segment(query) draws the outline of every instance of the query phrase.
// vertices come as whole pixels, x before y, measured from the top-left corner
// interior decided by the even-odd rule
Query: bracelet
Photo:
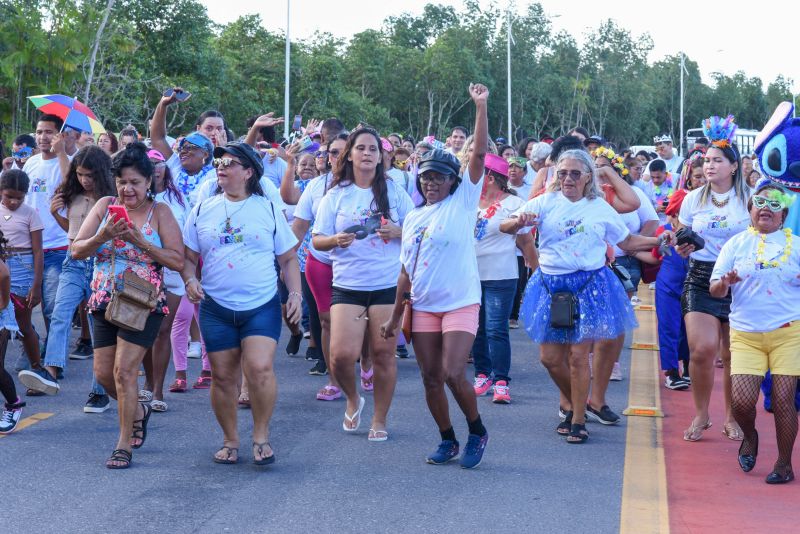
[[[189,279],[185,281],[184,285],[187,286],[188,286],[188,284],[194,281],[196,282],[198,281],[196,277],[190,277]]]
[[[291,291],[288,296],[291,297],[292,295],[296,295],[298,297],[302,300],[302,296],[301,293],[295,291]]]

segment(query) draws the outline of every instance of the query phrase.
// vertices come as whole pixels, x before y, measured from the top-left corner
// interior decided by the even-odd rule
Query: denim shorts
[[[270,301],[254,309],[241,311],[228,309],[215,301],[208,294],[200,304],[199,322],[207,353],[217,352],[233,348],[240,347],[243,339],[250,336],[263,336],[271,338],[278,342],[282,323],[280,300],[277,293]]]
[[[6,259],[6,263],[10,273],[11,283],[11,293],[24,297],[28,295],[33,283],[34,275],[33,255],[29,253],[22,254],[14,253],[10,253]]]

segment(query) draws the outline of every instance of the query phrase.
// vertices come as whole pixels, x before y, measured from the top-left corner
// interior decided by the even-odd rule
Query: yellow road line
[[[40,412],[42,413],[37,413],[21,420],[18,423],[15,432],[23,429],[33,425],[54,415],[53,413]],[[4,438],[10,434],[0,434],[0,438]]]
[[[642,417],[634,416],[627,419],[627,429],[620,526],[620,533],[669,533],[669,522],[666,477],[662,432],[662,419],[658,417]],[[628,406],[643,406],[661,408],[659,385],[660,375],[657,363],[659,355],[657,351],[636,351],[631,354],[631,379]],[[643,311],[636,314],[641,326],[634,332],[634,341],[644,344],[654,344],[657,334],[655,314]],[[647,291],[643,300],[652,301],[652,293]]]

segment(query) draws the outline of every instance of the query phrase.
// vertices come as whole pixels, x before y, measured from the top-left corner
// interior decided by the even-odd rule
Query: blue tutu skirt
[[[604,267],[594,271],[580,271],[563,275],[544,275],[539,268],[535,271],[528,282],[520,309],[520,317],[530,338],[537,343],[574,344],[603,339],[614,339],[638,326],[634,311],[621,282],[609,268]],[[570,291],[578,297],[578,317],[573,328],[553,328],[550,324],[551,297],[544,283],[551,292]]]

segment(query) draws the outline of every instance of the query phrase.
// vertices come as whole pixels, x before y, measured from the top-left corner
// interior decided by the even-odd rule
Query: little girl
[[[23,345],[33,371],[41,369],[41,361],[38,338],[31,321],[32,309],[41,302],[41,289],[43,270],[42,232],[44,225],[35,209],[24,203],[30,180],[25,172],[16,169],[4,171],[0,176],[0,229],[7,240],[5,259],[11,278],[11,298],[14,303],[15,316],[23,339]]]
[[[12,376],[5,370],[4,363],[8,342],[12,332],[16,332],[18,329],[14,318],[13,305],[10,298],[10,275],[6,264],[0,259],[0,311],[0,351],[0,392],[6,401],[0,414],[0,434],[7,434],[13,432],[21,418],[22,410],[26,403],[19,398]],[[5,240],[0,232],[0,256],[4,256],[3,247]]]

